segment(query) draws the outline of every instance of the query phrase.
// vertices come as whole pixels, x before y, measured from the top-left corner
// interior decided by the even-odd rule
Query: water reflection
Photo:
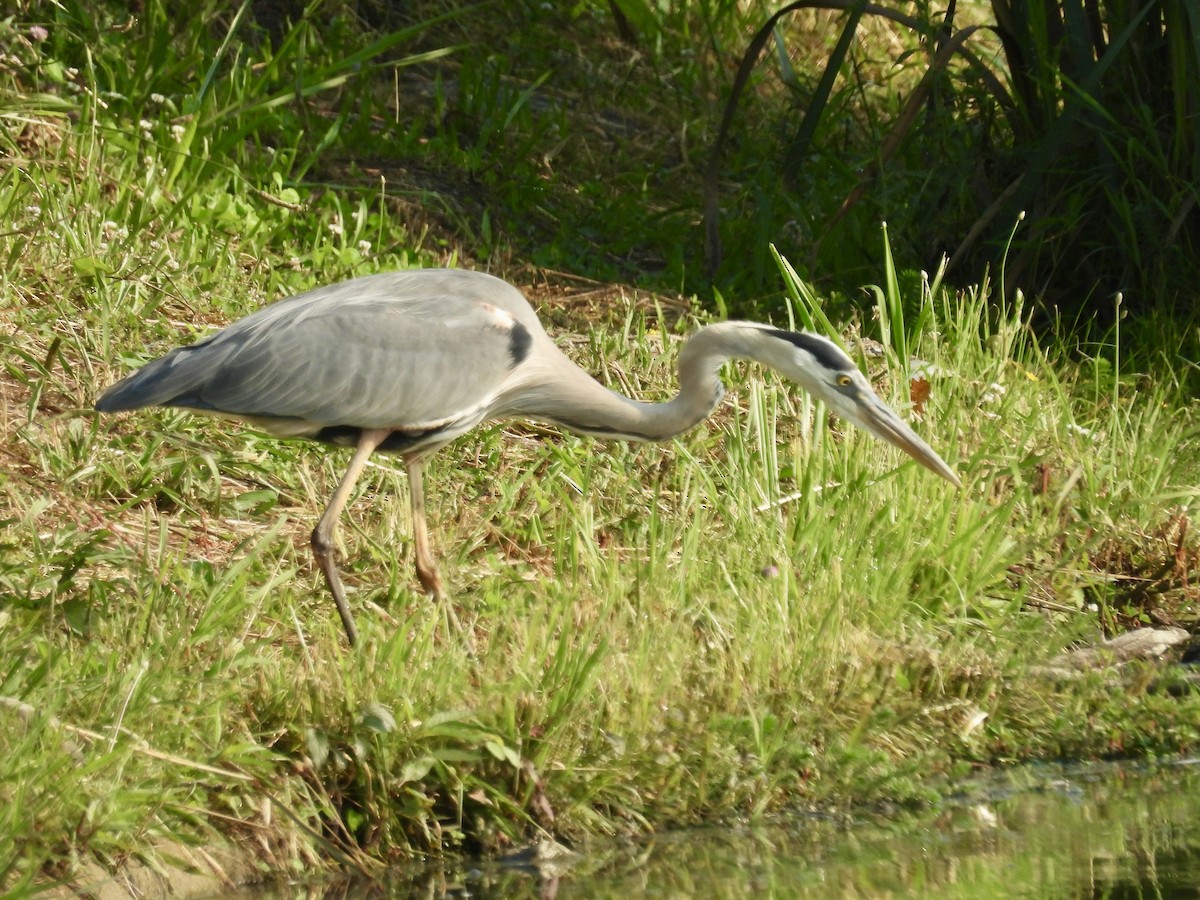
[[[633,898],[771,898],[989,897],[1086,898],[1200,898],[1200,759],[1153,768],[1028,768],[971,788],[970,793],[935,813],[881,815],[848,819],[804,817],[783,825],[690,831],[619,845],[587,848],[573,861],[491,863],[397,873],[387,884],[330,886],[304,892],[311,897]]]

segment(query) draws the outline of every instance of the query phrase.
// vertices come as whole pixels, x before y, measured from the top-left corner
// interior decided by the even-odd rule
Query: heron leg
[[[336,547],[334,541],[334,532],[341,513],[372,452],[390,433],[389,429],[363,430],[349,466],[312,533],[311,544],[314,557],[322,571],[335,602],[351,646],[356,643],[357,633],[346,599],[344,589],[336,563]]]
[[[446,594],[431,550],[427,528],[423,484],[423,459],[419,457],[406,459],[406,469],[409,481],[413,527],[413,537],[416,573],[424,590],[438,600],[445,599]]]

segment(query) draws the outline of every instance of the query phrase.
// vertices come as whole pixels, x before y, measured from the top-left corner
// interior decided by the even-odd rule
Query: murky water
[[[1200,762],[1198,758],[1155,767],[1031,767],[971,786],[970,793],[935,812],[879,814],[848,819],[801,817],[785,824],[691,831],[621,844],[588,848],[571,860],[534,864],[518,861],[399,872],[385,885],[340,885],[304,892],[310,897],[635,898],[870,898],[885,897],[1200,898]]]

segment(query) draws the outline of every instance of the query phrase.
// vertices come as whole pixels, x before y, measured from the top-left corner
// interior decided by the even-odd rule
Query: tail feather
[[[189,376],[188,366],[178,366],[177,351],[173,351],[163,357],[155,360],[110,386],[96,401],[95,410],[106,413],[132,410],[152,406],[170,406],[173,401],[193,388],[195,379]]]

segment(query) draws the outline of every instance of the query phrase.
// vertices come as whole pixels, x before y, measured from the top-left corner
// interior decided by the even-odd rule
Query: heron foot
[[[445,601],[447,596],[439,573],[436,568],[428,568],[417,565],[417,576],[427,596],[437,601]]]
[[[314,557],[325,578],[336,605],[346,633],[349,645],[354,646],[357,640],[357,631],[345,595],[345,591],[336,562],[337,551],[331,539],[323,533],[319,525],[314,530],[311,537],[311,545]]]

